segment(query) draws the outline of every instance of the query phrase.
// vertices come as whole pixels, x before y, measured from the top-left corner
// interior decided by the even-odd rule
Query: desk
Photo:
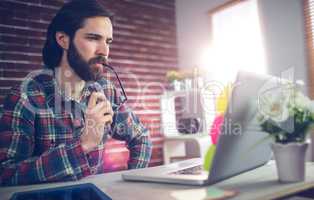
[[[209,186],[202,187],[152,183],[134,182],[124,182],[121,178],[121,172],[112,173],[90,176],[76,182],[71,182],[55,183],[13,187],[0,187],[0,196],[1,200],[8,200],[14,192],[32,190],[42,188],[48,188],[90,182],[96,185],[114,200],[139,200],[143,199],[156,200],[191,200],[202,200],[206,191]],[[307,163],[306,180],[305,182],[286,184],[280,184],[277,179],[275,164],[272,162],[257,169],[247,172],[224,181],[214,185],[221,188],[239,191],[239,194],[232,199],[236,200],[255,199],[259,200],[271,199],[279,197],[283,195],[291,194],[296,192],[314,187],[314,163]]]

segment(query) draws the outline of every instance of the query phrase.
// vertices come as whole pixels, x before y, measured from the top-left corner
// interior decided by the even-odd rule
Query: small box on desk
[[[112,200],[112,199],[100,190],[93,184],[89,183],[85,183],[87,184],[81,184],[61,187],[35,190],[23,192],[18,192],[13,194],[10,200]]]

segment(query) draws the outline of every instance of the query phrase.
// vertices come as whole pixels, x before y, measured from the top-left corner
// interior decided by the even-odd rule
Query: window
[[[237,1],[232,1],[220,7],[210,11],[212,34],[212,42],[207,64],[209,71],[213,72],[218,80],[227,80],[234,77],[238,70],[253,71],[259,73],[266,73],[266,65],[265,56],[258,12],[257,0],[235,0]]]

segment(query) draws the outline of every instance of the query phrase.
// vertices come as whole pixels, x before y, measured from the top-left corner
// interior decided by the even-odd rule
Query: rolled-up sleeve
[[[152,152],[152,143],[149,136],[149,132],[143,125],[139,120],[137,116],[128,108],[127,109],[125,105],[121,107],[119,112],[114,115],[114,121],[112,129],[112,137],[116,139],[126,141],[128,148],[130,152],[130,158],[128,162],[128,168],[130,169],[147,167],[150,161],[151,156]]]
[[[76,180],[82,177],[89,175],[90,171],[88,161],[83,151],[79,141],[73,141],[52,147],[39,155],[35,155],[35,123],[36,113],[31,108],[28,101],[15,94],[10,94],[4,103],[3,114],[0,120],[0,185],[10,185],[31,184],[45,182],[65,180]]]

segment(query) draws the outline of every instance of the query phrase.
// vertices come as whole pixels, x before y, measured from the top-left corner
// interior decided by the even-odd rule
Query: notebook
[[[224,117],[224,121],[209,171],[201,170],[204,162],[202,158],[196,158],[160,166],[126,171],[122,174],[122,178],[126,181],[139,181],[154,182],[171,183],[189,185],[206,185],[215,183],[226,179],[247,171],[254,169],[267,163],[271,157],[270,139],[267,140],[267,133],[261,131],[257,119],[257,115],[259,111],[258,98],[277,85],[279,80],[278,78],[266,75],[262,75],[241,71],[237,75]]]

